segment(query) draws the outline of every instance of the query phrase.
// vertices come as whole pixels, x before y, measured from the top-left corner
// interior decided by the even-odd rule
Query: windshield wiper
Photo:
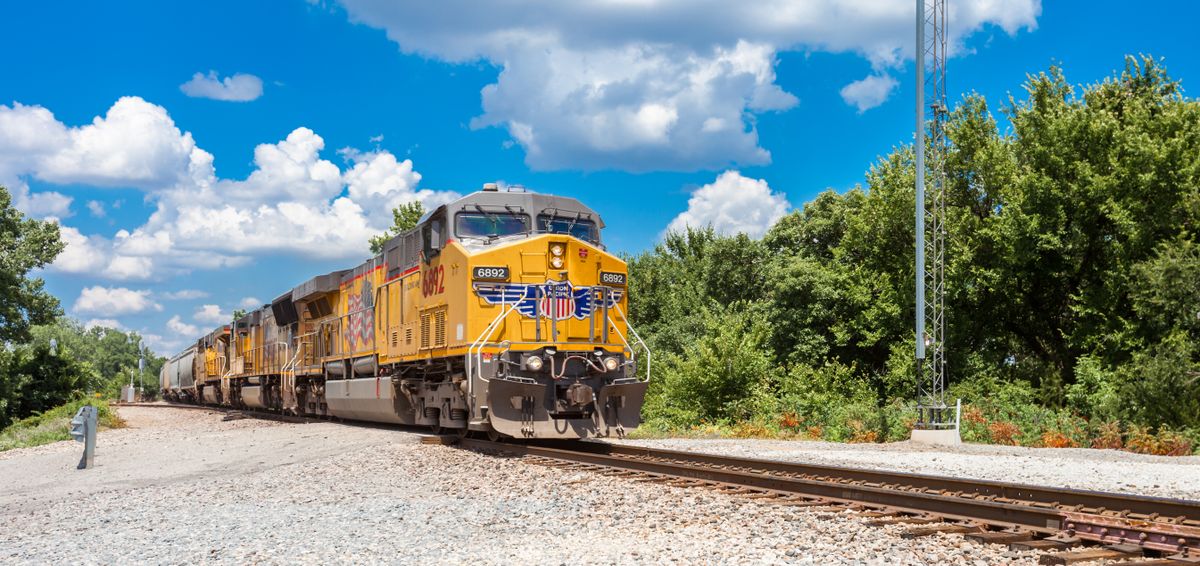
[[[577,224],[582,215],[582,211],[578,211],[574,219],[572,219],[570,223],[566,229],[566,234],[570,235],[574,235],[572,232],[573,227]]]

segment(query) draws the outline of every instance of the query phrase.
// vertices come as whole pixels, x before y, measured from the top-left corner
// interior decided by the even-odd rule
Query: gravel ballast
[[[676,488],[534,465],[519,460],[418,443],[418,435],[390,429],[329,423],[289,424],[252,419],[223,421],[220,412],[128,407],[120,409],[130,428],[100,433],[95,469],[76,471],[80,445],[70,442],[0,453],[0,563],[410,563],[414,564],[609,563],[989,564],[1034,563],[1036,555],[969,543],[952,534],[908,541],[899,537],[904,527],[870,527],[849,512],[834,509],[774,506],[699,489]]]
[[[1171,457],[1145,455],[1113,450],[1054,448],[1038,448],[969,444],[946,447],[901,442],[882,444],[846,444],[825,442],[740,439],[705,439],[672,438],[664,439],[618,441],[631,445],[741,457],[917,473],[944,476],[1175,498],[1200,500],[1200,456]]]

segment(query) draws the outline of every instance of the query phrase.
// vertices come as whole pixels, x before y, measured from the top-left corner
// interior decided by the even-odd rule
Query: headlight
[[[532,371],[540,371],[543,366],[543,361],[540,357],[536,356],[531,356],[527,358],[525,364],[526,368]]]
[[[563,258],[559,257],[552,257],[550,261],[551,266],[556,269],[562,268],[564,264]]]
[[[559,244],[554,244],[550,246],[550,251],[553,256],[562,256],[564,252],[563,246]]]
[[[615,371],[619,366],[619,362],[616,358],[612,357],[604,358],[603,364],[607,371]]]

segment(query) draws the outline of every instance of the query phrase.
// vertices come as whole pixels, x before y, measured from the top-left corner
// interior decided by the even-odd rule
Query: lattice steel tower
[[[944,131],[948,114],[945,88],[946,64],[946,0],[917,0],[916,23],[917,92],[916,99],[916,204],[915,211],[916,231],[916,357],[919,428],[936,428],[946,425],[945,382],[945,251],[946,241],[945,218],[945,197],[947,144]],[[925,191],[927,177],[930,182],[930,191]],[[926,120],[926,108],[931,113],[930,120]]]

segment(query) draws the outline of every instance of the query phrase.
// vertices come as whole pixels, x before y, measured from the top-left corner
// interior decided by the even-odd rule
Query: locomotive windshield
[[[592,243],[598,243],[596,226],[593,221],[578,217],[554,216],[542,214],[538,216],[538,231],[548,233],[567,234]]]
[[[459,213],[456,217],[456,232],[459,237],[490,238],[521,234],[530,232],[529,219],[527,215],[507,212],[479,212],[477,213]]]

